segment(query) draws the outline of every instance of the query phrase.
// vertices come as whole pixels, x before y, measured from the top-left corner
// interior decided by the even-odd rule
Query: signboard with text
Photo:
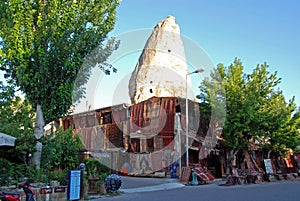
[[[69,172],[69,176],[68,189],[67,196],[68,200],[79,200],[80,198],[80,193],[81,175],[81,171],[79,170],[70,170]]]
[[[274,173],[273,170],[272,163],[270,159],[264,159],[265,168],[266,172],[266,174],[273,174]]]
[[[65,187],[54,187],[54,193],[64,193],[66,191]]]
[[[40,189],[40,194],[51,194],[52,192],[52,188],[50,187],[45,187]]]

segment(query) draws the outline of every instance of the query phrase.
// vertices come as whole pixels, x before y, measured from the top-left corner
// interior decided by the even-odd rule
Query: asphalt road
[[[126,193],[112,197],[102,197],[95,200],[100,201],[168,201],[300,201],[300,180],[295,181],[287,181],[272,183],[254,184],[248,185],[226,186],[220,186],[217,184],[213,184],[194,186],[185,186],[180,188],[147,192],[130,193]]]

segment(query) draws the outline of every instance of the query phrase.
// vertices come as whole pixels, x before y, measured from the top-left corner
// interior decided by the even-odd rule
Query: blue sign
[[[177,164],[172,164],[171,167],[171,178],[179,178],[179,175],[177,169],[179,168],[179,164],[175,163]]]
[[[80,198],[80,193],[81,175],[81,171],[79,170],[70,170],[69,173],[68,191],[67,195],[67,199],[70,200],[79,200]]]

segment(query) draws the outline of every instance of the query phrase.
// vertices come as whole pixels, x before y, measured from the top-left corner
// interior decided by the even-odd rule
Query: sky
[[[244,62],[244,73],[251,73],[256,66],[265,62],[269,65],[268,71],[273,74],[276,70],[282,80],[279,86],[283,92],[287,101],[295,96],[297,106],[300,106],[300,93],[298,81],[300,77],[300,67],[299,63],[300,51],[300,1],[296,0],[202,0],[122,0],[117,9],[117,20],[114,29],[110,32],[109,37],[116,37],[121,40],[121,46],[112,57],[111,62],[119,71],[115,74],[106,77],[102,72],[95,70],[88,86],[87,99],[82,101],[78,107],[80,112],[89,108],[94,109],[129,102],[128,94],[120,92],[128,90],[128,80],[136,64],[147,39],[150,35],[152,30],[158,22],[170,15],[176,17],[176,23],[180,26],[181,34],[190,44],[196,45],[198,50],[205,54],[208,61],[204,64],[211,63],[215,66],[220,63],[228,66],[237,58]],[[191,76],[195,94],[197,94],[197,87],[203,77]],[[192,55],[194,50],[185,47],[185,51]],[[199,66],[197,62],[193,66],[189,65],[190,71]],[[200,66],[204,61],[199,61]]]
[[[117,19],[114,30],[108,35],[111,37],[117,37],[132,34],[133,42],[140,43],[137,47],[132,47],[125,53],[114,60],[113,65],[118,69],[118,73],[107,76],[102,76],[97,82],[92,108],[98,108],[129,101],[123,94],[120,95],[120,85],[126,88],[128,79],[136,64],[142,48],[150,35],[151,31],[158,22],[170,15],[176,17],[176,22],[180,27],[181,35],[199,46],[208,56],[214,65],[221,63],[228,67],[237,57],[244,63],[244,73],[251,73],[256,66],[265,62],[270,66],[268,70],[271,74],[277,72],[282,81],[279,87],[282,90],[287,101],[295,96],[297,106],[300,106],[300,90],[298,89],[300,72],[299,58],[300,54],[300,1],[294,0],[286,0],[288,1],[277,0],[204,0],[123,0],[117,9]],[[139,38],[134,35],[137,32],[147,30],[149,34]],[[201,78],[193,77],[196,83],[200,82]],[[90,103],[84,102],[87,106]]]

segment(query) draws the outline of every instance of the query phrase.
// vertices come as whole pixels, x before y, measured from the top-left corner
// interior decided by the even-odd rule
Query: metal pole
[[[187,79],[188,75],[195,73],[200,73],[204,71],[203,67],[198,69],[190,73],[188,72],[186,75],[186,165],[188,168],[189,164],[189,152],[188,154],[189,147],[188,142],[189,134],[188,132],[189,128],[189,124],[188,107],[188,84]]]
[[[177,113],[177,135],[178,139],[179,153],[179,177],[181,177],[182,164],[181,163],[181,152],[182,154],[181,147],[181,124],[180,113]]]
[[[188,149],[189,151],[188,138],[188,132],[189,124],[188,119],[189,121],[188,114],[188,87],[187,76],[191,73],[187,73],[189,74],[186,74],[186,165],[188,168],[189,164],[189,156]]]

